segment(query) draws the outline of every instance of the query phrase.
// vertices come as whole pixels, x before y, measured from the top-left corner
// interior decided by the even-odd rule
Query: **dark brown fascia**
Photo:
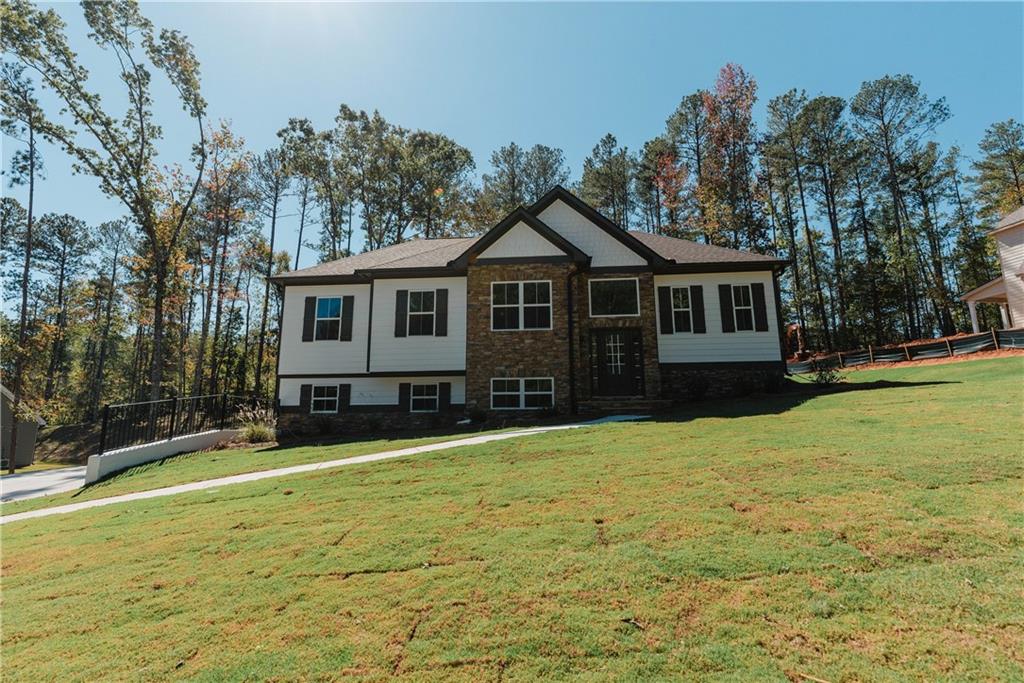
[[[277,286],[290,286],[344,284],[370,284],[373,279],[380,279],[448,277],[466,276],[466,268],[454,265],[423,268],[367,269],[357,270],[355,274],[341,275],[317,275],[270,279]],[[616,266],[588,268],[590,257],[580,264],[593,274],[623,272],[652,272],[657,275],[664,274],[770,271],[781,274],[791,263],[785,260],[774,260],[743,262],[718,262],[680,263],[663,259],[657,265],[643,266]],[[568,262],[564,257],[515,257],[509,258],[480,259],[473,262],[481,265],[527,263],[549,263]]]
[[[294,373],[278,374],[277,377],[281,379],[311,379],[322,378],[326,379],[349,378],[378,377],[459,377],[467,375],[465,370],[401,370],[399,371],[380,371],[348,373]]]
[[[589,263],[590,257],[547,225],[542,221],[521,206],[511,212],[500,222],[486,233],[457,258],[449,262],[449,267],[464,268],[476,257],[497,241],[503,235],[520,222],[524,223],[553,245],[565,253],[571,261],[581,263]]]
[[[638,240],[588,204],[580,199],[559,184],[528,208],[528,212],[536,217],[557,200],[560,199],[628,248],[644,258],[652,265],[657,265],[665,262],[664,258]]]
[[[769,271],[777,274],[782,272],[789,265],[789,261],[781,260],[766,260],[764,261],[734,262],[720,262],[680,263],[673,261],[669,261],[653,269],[654,274],[679,274],[702,273],[737,272]]]

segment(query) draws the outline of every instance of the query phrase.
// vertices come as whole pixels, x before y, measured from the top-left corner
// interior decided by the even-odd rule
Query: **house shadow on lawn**
[[[653,415],[651,420],[676,422],[705,417],[731,418],[781,414],[814,399],[831,395],[858,392],[899,389],[956,384],[960,381],[901,381],[879,380],[871,382],[845,383],[824,386],[787,380],[779,391],[771,393],[758,393],[740,397],[693,402],[679,403],[670,410]]]

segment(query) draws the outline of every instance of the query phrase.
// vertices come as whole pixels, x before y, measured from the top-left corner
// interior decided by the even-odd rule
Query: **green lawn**
[[[824,395],[791,394],[701,405],[657,422],[599,426],[3,525],[2,653],[5,680],[381,680],[393,675],[411,680],[694,680],[1024,680],[1024,584],[1021,580],[1024,358],[1011,358],[852,373],[853,389]]]
[[[311,445],[287,447],[259,447],[205,451],[185,454],[131,468],[82,489],[48,496],[0,504],[0,512],[4,515],[107,497],[244,473],[336,459],[383,451],[394,450],[475,435],[475,433],[458,433],[413,438],[360,440],[328,445]]]

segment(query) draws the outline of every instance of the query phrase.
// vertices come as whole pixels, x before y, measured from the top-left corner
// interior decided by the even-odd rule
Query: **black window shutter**
[[[307,413],[311,412],[312,392],[312,384],[302,384],[300,387],[300,411],[303,413]]]
[[[337,412],[341,413],[351,405],[351,384],[338,384],[338,397]]]
[[[447,336],[448,314],[448,289],[437,289],[435,292],[435,325],[434,336],[442,337]]]
[[[411,383],[399,383],[399,410],[402,412],[411,412]]]
[[[305,301],[302,332],[302,342],[310,342],[314,340],[314,335],[317,301],[317,297],[313,296],[306,296]]]
[[[672,305],[672,288],[668,286],[658,286],[658,306],[660,321],[660,330],[661,334],[674,334],[673,306]]]
[[[441,382],[438,386],[438,408],[439,412],[444,412],[449,410],[451,403],[451,382]]]
[[[699,285],[690,286],[690,302],[692,314],[692,333],[706,333],[705,311],[704,306],[703,287]]]
[[[342,315],[341,319],[339,340],[344,342],[352,340],[353,319],[354,311],[354,296],[348,295],[342,297]]]
[[[752,300],[754,313],[755,331],[768,331],[768,325],[765,296],[765,288],[763,283],[752,283],[751,288]]]
[[[735,332],[735,323],[733,314],[732,295],[732,289],[731,285],[725,284],[719,284],[718,288],[721,317],[722,332],[729,333]]]
[[[403,337],[407,336],[407,330],[408,290],[396,290],[396,305],[394,337]]]

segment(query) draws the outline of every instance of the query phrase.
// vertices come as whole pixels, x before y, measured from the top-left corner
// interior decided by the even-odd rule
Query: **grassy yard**
[[[6,680],[373,680],[396,676],[410,680],[667,679],[762,680],[1021,680],[1024,661],[1024,597],[1021,583],[1024,358],[852,373],[848,390],[822,395],[790,394],[702,405],[652,423],[606,425],[16,523],[3,526],[2,653]]]
[[[476,433],[463,433],[394,439],[367,439],[327,445],[310,445],[286,447],[264,446],[195,452],[172,457],[131,468],[82,489],[43,497],[0,504],[0,512],[4,515],[107,497],[244,473],[336,459],[450,440]],[[18,472],[28,472],[31,468],[24,468]]]

